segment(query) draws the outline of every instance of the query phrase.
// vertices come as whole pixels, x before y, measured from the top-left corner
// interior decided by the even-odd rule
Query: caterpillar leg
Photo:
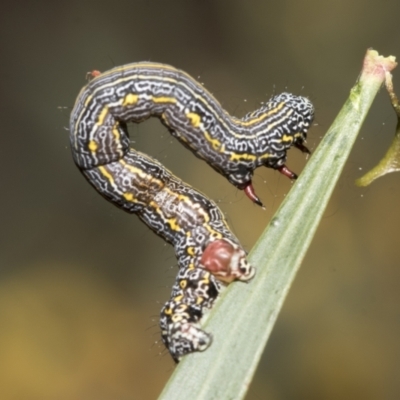
[[[265,207],[255,192],[252,182],[251,181],[245,186],[244,191],[247,197],[253,202],[261,207],[265,209]]]
[[[200,329],[197,322],[201,319],[201,311],[195,309],[186,304],[177,302],[175,298],[165,304],[161,312],[160,324],[162,337],[162,341],[170,353],[175,362],[178,363],[183,356],[193,352],[202,351],[206,350],[212,342],[212,335]]]
[[[202,330],[199,326],[204,310],[212,307],[219,294],[221,285],[219,284],[211,273],[201,268],[181,268],[173,288],[171,298],[164,306],[161,312],[160,321],[162,340],[169,351],[175,362],[179,362],[181,357],[190,353],[199,351],[203,351],[208,348],[212,341],[212,335]]]
[[[282,167],[277,168],[280,173],[281,173],[290,179],[295,180],[298,178],[298,175],[290,170],[290,169],[285,166],[287,165],[280,166]]]
[[[204,310],[212,307],[219,294],[222,285],[220,281],[229,283],[235,280],[248,281],[254,277],[255,269],[246,261],[246,253],[239,245],[225,238],[212,241],[204,249],[198,267],[193,267],[195,262],[184,263],[191,266],[181,268],[178,273],[177,279],[173,287],[171,299],[166,303],[161,312],[160,323],[163,342],[176,362],[183,356],[193,352],[203,351],[212,343],[212,335],[202,330],[199,326]]]
[[[311,154],[311,151],[301,142],[295,142],[294,146],[298,149],[303,153],[307,154]]]

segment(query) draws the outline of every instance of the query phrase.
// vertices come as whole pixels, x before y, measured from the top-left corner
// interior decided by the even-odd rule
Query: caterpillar
[[[160,323],[162,340],[176,362],[189,353],[206,349],[212,343],[212,335],[201,329],[200,324],[205,310],[212,307],[223,287],[235,280],[247,282],[253,278],[255,270],[246,260],[246,253],[229,228],[221,211],[214,202],[175,176],[156,160],[131,148],[127,127],[128,122],[139,122],[156,115],[177,139],[224,176],[256,203],[262,205],[254,191],[251,180],[255,168],[262,165],[274,168],[291,177],[296,177],[285,165],[286,150],[293,145],[304,151],[308,151],[303,143],[313,116],[313,107],[307,99],[286,93],[274,97],[262,107],[241,120],[229,116],[205,89],[185,73],[166,65],[151,63],[137,63],[115,68],[105,73],[94,71],[90,74],[92,79],[81,91],[72,110],[70,121],[70,142],[74,161],[88,182],[105,198],[125,211],[135,214],[151,229],[174,247],[178,262],[179,270],[169,299],[161,310]]]
[[[310,153],[305,144],[308,129],[313,121],[314,111],[312,103],[306,98],[288,93],[284,93],[274,96],[259,108],[240,119],[230,116],[204,87],[186,73],[171,66],[157,63],[141,62],[114,68],[101,74],[96,71],[95,78],[83,89],[76,106],[72,122],[74,129],[72,144],[76,162],[84,169],[89,169],[98,164],[107,164],[122,157],[129,147],[129,139],[126,128],[126,121],[139,123],[153,116],[158,117],[171,133],[175,137],[198,157],[204,160],[238,189],[243,190],[250,199],[258,205],[263,206],[252,185],[252,177],[255,169],[263,165],[275,169],[294,180],[298,176],[286,167],[287,150],[294,146],[306,153]],[[110,152],[110,140],[114,141]],[[112,134],[106,134],[108,128]]]

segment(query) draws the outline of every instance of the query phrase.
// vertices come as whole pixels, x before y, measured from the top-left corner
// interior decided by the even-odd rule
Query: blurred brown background
[[[398,0],[309,1],[213,0],[15,1],[3,1],[0,6],[1,54],[0,72],[1,153],[0,352],[0,399],[60,399],[64,400],[155,399],[175,367],[159,342],[158,313],[169,293],[177,269],[173,251],[136,219],[103,200],[81,177],[71,158],[67,129],[70,111],[88,71],[136,61],[149,60],[173,64],[201,80],[229,112],[241,117],[275,92],[287,90],[310,97],[316,106],[316,126],[310,131],[308,145],[314,149],[340,109],[358,75],[366,48],[375,47],[382,55],[400,55],[400,4]],[[396,121],[386,94],[382,89],[373,106],[284,307],[246,399],[399,399],[400,385],[400,211],[400,174],[393,174],[377,181],[368,189],[355,188],[354,180],[379,161],[392,139]],[[156,157],[182,178],[218,201],[234,231],[249,250],[291,187],[290,181],[275,171],[257,169],[255,187],[267,206],[266,212],[253,205],[230,184],[174,141],[157,120],[130,127],[133,146]],[[289,167],[300,173],[307,160],[298,150],[289,151]],[[394,72],[395,89],[400,95],[400,70]]]

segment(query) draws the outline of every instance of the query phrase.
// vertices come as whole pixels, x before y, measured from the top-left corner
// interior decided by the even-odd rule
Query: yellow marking
[[[208,231],[212,235],[217,239],[221,239],[223,237],[221,233],[217,231],[214,230],[210,225],[206,224],[204,226]],[[226,222],[224,219],[225,226],[227,226]]]
[[[210,280],[209,281],[210,273],[208,273],[204,275],[204,279],[200,282],[207,284],[205,285],[209,284]]]
[[[109,182],[114,185],[114,179],[113,177],[107,170],[104,166],[98,166],[99,170],[106,179],[108,179]]]
[[[128,164],[122,159],[118,161],[120,162],[120,164],[124,167],[128,169],[133,173],[137,174],[148,177],[148,174],[146,173],[141,169]]]
[[[168,308],[164,310],[164,314],[167,315],[172,315],[172,309],[170,308]]]
[[[173,298],[173,301],[177,303],[181,301],[183,297],[183,293],[182,295],[179,295]]]
[[[219,150],[221,147],[221,142],[217,139],[211,137],[208,132],[204,132],[204,135],[206,139],[212,146],[215,150]]]
[[[89,150],[93,153],[98,149],[98,145],[94,140],[90,140],[88,146]]]
[[[289,142],[289,143],[293,142],[293,137],[291,136],[287,136],[289,135],[284,134],[281,139],[282,142]]]
[[[153,102],[158,104],[161,103],[169,103],[176,104],[177,102],[176,98],[172,97],[162,96],[158,97],[154,97],[153,95],[152,100]]]
[[[149,204],[149,206],[150,206],[157,212],[162,216],[160,217],[164,217],[164,216],[158,205],[155,201],[151,200]]]
[[[258,158],[256,156],[249,154],[241,154],[231,153],[230,156],[230,160],[233,161],[241,161],[245,160],[250,161],[254,161]]]
[[[181,280],[179,284],[182,289],[185,289],[187,285],[187,281],[183,279],[184,280]]]
[[[85,106],[86,108],[88,104],[89,104],[93,97],[93,95],[89,95],[86,99],[84,104]],[[79,99],[80,95],[80,93],[78,97]]]
[[[283,102],[281,102],[274,108],[265,113],[261,114],[259,117],[246,121],[242,121],[238,119],[234,122],[236,122],[242,126],[251,126],[259,123],[264,120],[268,117],[279,112],[286,104]]]
[[[189,119],[191,124],[196,128],[198,128],[200,124],[201,120],[201,118],[199,114],[195,113],[186,113],[187,118]]]
[[[98,120],[97,125],[100,126],[104,124],[104,121],[106,117],[108,114],[108,106],[105,106],[101,111],[98,117]]]
[[[261,160],[263,160],[268,158],[272,156],[271,155],[267,153],[264,154],[258,158]]]
[[[112,69],[101,74],[101,78],[114,75],[124,74],[120,78],[104,84],[99,84],[85,101],[85,108],[97,94],[97,91],[137,79],[146,81],[165,82],[184,87],[192,96],[196,100],[201,102],[212,112],[214,116],[230,134],[236,138],[255,139],[259,133],[249,134],[250,133],[241,134],[234,131],[224,122],[223,114],[235,124],[242,126],[250,126],[255,125],[271,115],[280,111],[286,104],[285,102],[279,103],[277,107],[251,120],[243,121],[228,114],[222,109],[218,101],[203,87],[201,87],[205,95],[199,95],[190,88],[179,76],[183,76],[192,81],[194,85],[199,86],[199,83],[186,73],[171,66],[163,64],[151,63],[134,63]],[[162,96],[157,98],[153,97],[153,102],[170,103],[177,103],[176,99],[172,97],[166,97]],[[154,70],[155,75],[144,75],[139,71],[143,68],[150,68]],[[163,70],[171,71],[177,74],[177,78],[162,76]],[[212,100],[217,104],[216,108],[211,107],[208,98]],[[77,119],[76,127],[79,125],[81,117],[85,110],[82,110],[81,114]],[[137,72],[129,76],[129,72],[137,70]]]
[[[175,231],[179,231],[181,229],[179,225],[178,223],[177,225],[177,219],[175,218],[170,218],[166,220],[168,224],[169,224],[171,229]]]
[[[187,253],[188,255],[193,256],[195,255],[195,251],[193,247],[191,246],[187,248]]]
[[[190,263],[188,267],[188,270],[194,270],[195,269],[195,265],[192,263]]]
[[[129,93],[131,94],[126,95],[124,99],[123,100],[122,105],[124,106],[133,105],[137,103],[139,98],[140,97],[136,94],[135,94]]]
[[[204,301],[204,298],[199,296],[196,301],[196,304],[199,305]]]
[[[120,144],[119,141],[120,143],[120,134],[118,130],[119,124],[118,120],[114,125],[112,131],[113,134],[116,141]]]
[[[122,194],[125,199],[126,200],[130,202],[136,202],[136,200],[133,195],[132,193],[126,192]]]

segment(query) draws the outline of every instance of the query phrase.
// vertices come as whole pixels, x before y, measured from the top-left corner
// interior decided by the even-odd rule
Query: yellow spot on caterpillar
[[[169,224],[171,229],[175,231],[179,231],[180,229],[179,223],[178,225],[176,219],[177,218],[171,218],[167,220],[168,224]]]
[[[183,280],[181,280],[179,284],[182,289],[185,289],[186,285],[187,287],[187,282],[184,278]]]
[[[196,301],[196,304],[199,305],[204,301],[204,298],[202,297],[198,297]]]
[[[155,103],[169,103],[176,104],[177,102],[176,98],[172,97],[160,96],[162,97],[154,97],[153,95],[152,100]]]
[[[135,94],[129,93],[131,94],[126,95],[124,99],[123,100],[122,105],[124,106],[133,105],[137,103],[139,98],[139,96]]]
[[[292,136],[284,135],[283,135],[281,139],[283,143],[284,142],[289,142],[289,143],[293,142],[293,138]]]
[[[212,146],[215,150],[219,150],[221,147],[221,142],[217,139],[211,137],[208,132],[204,132],[205,137],[206,139]]]
[[[89,150],[94,153],[98,149],[98,145],[94,140],[90,140],[88,146]]]
[[[167,315],[172,315],[172,309],[170,308],[168,308],[164,310],[164,314]]]
[[[201,120],[201,118],[199,114],[195,113],[187,113],[186,115],[190,121],[191,125],[195,127],[196,128],[198,128],[200,124]]]
[[[253,155],[249,154],[241,154],[231,153],[230,158],[231,161],[241,161],[245,160],[250,161],[255,161],[257,157]]]
[[[135,201],[134,197],[132,193],[127,192],[123,194],[123,196],[126,200],[130,202],[134,202]]]
[[[187,248],[187,254],[191,256],[194,256],[195,254],[194,248],[191,246]]]
[[[101,111],[99,115],[97,125],[100,126],[104,124],[104,121],[106,117],[108,114],[108,106],[105,106]]]
[[[204,275],[204,278],[201,282],[207,285],[209,284],[210,280],[209,281],[210,273],[208,273]]]
[[[104,166],[98,166],[99,170],[106,179],[112,184],[114,184],[114,179],[113,177],[107,170]]]
[[[183,296],[184,295],[179,295],[173,298],[174,303],[175,302],[178,303],[182,300]]]

